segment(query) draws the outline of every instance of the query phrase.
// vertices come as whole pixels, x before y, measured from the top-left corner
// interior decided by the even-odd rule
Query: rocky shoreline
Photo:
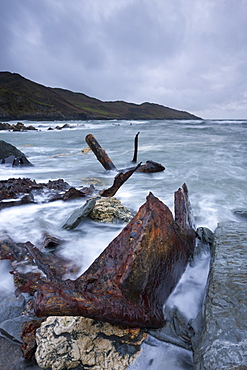
[[[247,227],[245,210],[236,210],[235,214],[242,221],[220,224],[214,234],[206,228],[193,229],[193,221],[188,198],[188,191],[185,185],[175,193],[175,220],[170,217],[170,210],[151,194],[147,197],[147,201],[135,216],[113,197],[101,197],[92,185],[86,188],[75,189],[61,179],[43,184],[39,184],[30,179],[9,179],[0,182],[0,208],[8,207],[36,202],[37,195],[43,197],[44,202],[60,200],[66,201],[80,197],[87,198],[91,205],[76,221],[74,227],[86,217],[91,217],[97,222],[123,222],[128,224],[123,231],[123,250],[117,238],[91,267],[85,276],[80,277],[75,283],[67,281],[61,285],[62,277],[66,271],[76,271],[77,267],[72,261],[64,260],[56,255],[56,250],[63,241],[46,234],[37,249],[30,242],[19,243],[12,240],[6,235],[1,235],[0,248],[0,259],[11,261],[16,290],[15,294],[6,295],[3,291],[0,303],[0,339],[1,343],[0,362],[4,366],[4,358],[6,354],[3,349],[10,345],[13,349],[9,370],[32,368],[37,369],[50,368],[54,369],[74,368],[83,369],[86,365],[95,370],[114,368],[125,369],[135,361],[136,356],[141,356],[142,344],[150,336],[186,349],[194,353],[194,368],[200,370],[225,368],[244,369],[247,362],[245,351],[246,345],[246,301],[243,288],[245,284],[246,270],[244,254]],[[204,298],[202,293],[198,315],[192,320],[188,320],[180,310],[165,308],[165,321],[160,315],[164,302],[176,285],[187,264],[192,265],[197,263],[198,255],[206,252],[211,260],[211,264],[204,315],[202,313]],[[183,240],[187,238],[188,244],[184,243],[177,259],[175,251],[166,259],[170,246],[169,241],[173,240],[171,246],[179,251],[181,241],[174,234],[180,235]],[[131,306],[122,317],[118,305],[121,297],[123,303]],[[154,286],[157,290],[156,281],[165,281],[165,289],[158,287],[159,294],[154,294]],[[97,312],[101,304],[109,306],[103,316]],[[138,318],[138,323],[131,326],[133,312]],[[94,305],[93,315],[83,319],[84,314],[90,311]],[[153,273],[157,268],[166,273],[159,276]],[[124,256],[129,242],[130,249],[125,263]],[[111,261],[114,256],[118,262],[114,268]],[[154,259],[156,246],[161,246],[160,250]],[[163,244],[165,240],[167,250],[163,255]],[[132,243],[136,243],[137,250],[132,249]],[[157,267],[163,259],[166,264]],[[119,285],[119,278],[114,279],[114,274],[122,279]],[[82,282],[83,289],[76,286]],[[130,267],[128,274],[123,271]],[[20,361],[22,352],[25,358]],[[193,247],[196,236],[196,248]],[[100,300],[96,297],[108,297]],[[39,290],[38,303],[36,294]],[[40,319],[36,313],[42,314]],[[55,293],[60,291],[60,297]],[[175,234],[170,232],[174,228]]]
[[[27,308],[30,297],[23,293],[17,297],[13,295],[5,298],[0,304],[1,319],[5,319],[0,325],[1,334],[6,336],[1,338],[0,365],[5,359],[4,349],[7,345],[14,347],[11,354],[12,364],[8,365],[8,369],[24,369],[28,368],[37,369],[50,368],[54,369],[73,368],[82,369],[82,362],[89,364],[94,369],[106,369],[117,364],[119,369],[126,369],[134,360],[136,355],[141,356],[141,344],[148,334],[162,341],[168,342],[192,350],[194,354],[194,369],[203,370],[224,368],[231,369],[245,369],[247,361],[246,350],[246,305],[245,290],[240,287],[245,284],[246,268],[243,255],[246,242],[246,235],[247,225],[245,221],[223,223],[218,226],[213,236],[212,253],[212,259],[203,318],[201,314],[193,321],[187,322],[181,312],[170,312],[171,317],[162,330],[150,331],[128,332],[132,339],[127,339],[125,329],[101,323],[98,334],[92,332],[91,326],[95,328],[94,321],[80,317],[51,317],[42,324],[42,331],[38,330],[37,338],[38,348],[36,356],[41,367],[36,366],[32,355],[29,360],[20,359],[22,354],[20,349],[21,339],[17,332],[21,330],[22,323],[32,318],[27,316]],[[202,249],[212,241],[212,236],[207,229],[201,228],[198,232]],[[49,352],[49,356],[45,355],[47,349],[52,346],[53,350]],[[119,336],[120,347],[116,347],[117,336]],[[89,339],[85,331],[91,332],[92,339]],[[98,335],[99,345],[93,338]],[[125,347],[125,352],[120,351],[121,346]],[[88,353],[87,361],[83,352]],[[50,335],[46,331],[46,327],[50,329]],[[101,365],[105,360],[107,365]],[[233,294],[229,297],[229,291]],[[14,328],[13,322],[17,322]],[[234,263],[232,258],[234,254]],[[124,341],[121,337],[125,337]]]

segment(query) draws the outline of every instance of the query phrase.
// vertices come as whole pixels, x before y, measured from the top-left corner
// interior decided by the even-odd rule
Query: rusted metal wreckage
[[[54,281],[43,284],[38,291],[35,303],[35,311],[37,316],[64,315],[79,315],[107,322],[135,327],[158,328],[164,326],[165,322],[163,311],[163,306],[167,298],[176,285],[185,269],[190,255],[193,249],[195,240],[195,232],[191,223],[191,219],[187,188],[185,184],[175,194],[175,221],[169,208],[151,193],[148,196],[146,202],[142,205],[134,218],[108,246],[86,271],[75,281]]]
[[[106,170],[113,170],[118,171],[118,170],[114,164],[105,151],[101,146],[96,139],[92,134],[88,134],[85,139],[86,142],[95,155],[98,160]],[[156,162],[149,160],[144,164],[140,164],[136,171],[137,172],[149,173],[160,172],[165,170],[164,166]],[[135,137],[134,146],[134,153],[132,161],[132,163],[136,163],[137,161],[138,145],[138,138],[139,132],[138,132]],[[131,170],[135,168],[128,168],[126,169],[119,170],[119,172],[126,172],[127,170]]]
[[[40,272],[20,273],[17,268],[13,271],[17,292],[28,292],[33,295],[36,291],[34,299],[35,314],[40,317],[53,316],[83,316],[97,320],[131,327],[158,328],[165,325],[165,319],[163,313],[163,306],[166,300],[178,282],[186,267],[189,257],[193,251],[196,237],[188,194],[188,187],[184,184],[174,195],[174,202],[175,218],[167,206],[150,192],[144,203],[133,218],[84,273],[75,280],[62,280],[62,276],[69,271],[76,271],[76,267],[72,262],[63,260],[54,253],[43,253],[29,242],[25,243],[16,243],[9,239],[0,241],[0,259],[8,259],[37,267]],[[119,188],[133,173],[141,168],[141,163],[132,168],[120,171],[115,178],[113,186],[100,194],[102,196],[113,196]],[[107,170],[116,170],[115,166],[93,136],[88,134],[86,141],[95,153],[97,157]],[[135,151],[132,163],[136,162],[138,133],[135,139]]]
[[[52,254],[48,257],[41,252],[30,243],[15,243],[3,241],[0,244],[1,258],[22,261],[28,254],[31,264],[36,264],[41,272],[24,274],[14,270],[15,282],[18,287],[18,292],[25,291],[32,294],[36,293],[34,301],[36,315],[42,317],[54,315],[79,315],[114,324],[126,325],[132,327],[158,328],[164,326],[163,305],[180,278],[186,267],[190,255],[194,247],[195,237],[187,188],[185,184],[175,194],[175,220],[168,207],[151,193],[147,197],[146,201],[140,208],[136,215],[83,274],[74,281],[61,279],[62,274],[68,269],[74,268],[73,264],[69,264]]]

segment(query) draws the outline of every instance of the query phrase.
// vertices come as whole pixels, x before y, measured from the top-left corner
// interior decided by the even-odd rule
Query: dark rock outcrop
[[[31,131],[29,130],[37,131],[37,129],[33,126],[32,125],[26,126],[21,122],[17,122],[16,124],[2,123],[0,121],[0,130],[17,131]]]
[[[47,316],[59,314],[63,316],[69,315],[73,316],[80,315],[102,321],[136,327],[152,327],[157,328],[164,325],[163,304],[177,283],[186,267],[190,255],[193,249],[195,238],[195,232],[190,221],[190,217],[187,213],[189,206],[187,189],[185,185],[176,192],[175,199],[177,216],[175,221],[169,208],[150,193],[145,204],[141,207],[136,215],[115,239],[109,245],[94,262],[83,275],[74,281],[68,280],[64,282],[53,281],[49,284],[44,284],[40,287],[35,304],[35,311],[38,316]],[[185,214],[182,216],[181,205]]]
[[[25,204],[41,202],[42,197],[43,198],[42,202],[44,203],[59,200],[67,201],[71,199],[86,197],[94,192],[94,186],[84,187],[80,190],[70,187],[70,185],[62,179],[54,180],[49,180],[48,183],[37,183],[36,181],[29,178],[10,178],[9,180],[0,180],[0,209],[12,206],[15,206]]]
[[[23,153],[14,146],[13,145],[2,140],[0,140],[0,164],[8,164],[14,166],[31,166],[33,165],[29,162],[24,153]]]

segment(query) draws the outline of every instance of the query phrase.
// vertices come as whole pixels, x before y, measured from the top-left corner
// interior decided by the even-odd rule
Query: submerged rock
[[[246,256],[247,234],[247,226],[245,222],[228,222],[219,224],[215,232],[213,247],[213,262],[210,271],[208,289],[204,313],[204,327],[201,339],[199,344],[195,351],[195,364],[194,369],[198,370],[215,369],[239,369],[246,368],[247,360],[247,326],[246,293],[246,279],[247,273]]]
[[[37,341],[37,349],[35,355],[38,365],[43,368],[51,367],[54,370],[71,369],[79,365],[94,370],[101,370],[116,369],[120,370],[125,369],[132,363],[140,350],[140,346],[142,342],[146,337],[145,333],[139,329],[124,328],[81,317],[55,317],[48,317],[38,330],[36,335]]]
[[[235,216],[243,221],[246,221],[247,223],[247,209],[238,209],[240,210],[236,210],[233,212]]]

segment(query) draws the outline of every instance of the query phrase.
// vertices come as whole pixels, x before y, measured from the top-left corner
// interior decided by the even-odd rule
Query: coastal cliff
[[[201,118],[184,111],[180,111],[157,104],[145,102],[139,105],[122,101],[111,101],[105,102],[88,96],[82,93],[74,92],[64,89],[47,87],[27,79],[16,73],[4,72],[0,72],[0,120],[7,120],[84,120],[105,119],[109,120],[114,119],[140,120],[165,119],[199,119]]]

